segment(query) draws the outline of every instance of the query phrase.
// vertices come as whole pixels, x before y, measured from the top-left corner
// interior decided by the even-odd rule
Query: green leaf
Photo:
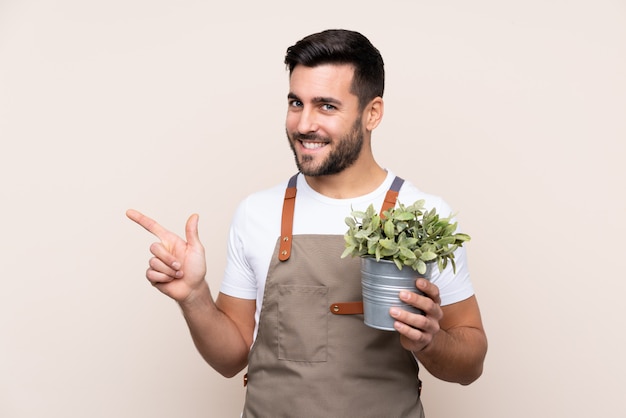
[[[354,234],[354,238],[358,240],[361,240],[368,239],[368,238],[372,233],[371,231],[363,230],[359,230]]]
[[[388,238],[392,238],[395,237],[395,226],[392,220],[388,218],[388,220],[384,222],[384,233]]]
[[[416,255],[408,248],[403,247],[399,247],[399,251],[400,255],[406,259],[412,260],[416,258]]]
[[[403,266],[401,262],[397,259],[395,259],[393,260],[395,264],[399,270],[402,270]]]
[[[453,273],[456,274],[456,264],[454,259],[453,257],[449,259],[453,269]]]
[[[380,249],[380,254],[382,258],[388,259],[389,257],[394,255],[398,253],[399,251],[397,247],[395,248],[385,248],[379,247]]]
[[[380,246],[383,248],[387,249],[391,249],[396,250],[397,248],[397,244],[391,239],[387,238],[379,241]]]
[[[352,247],[356,247],[357,245],[357,241],[353,236],[346,234],[344,237],[344,239],[346,246]]]
[[[455,231],[457,227],[457,225],[458,224],[454,223],[446,226],[445,227],[445,234],[448,235],[452,235]]]
[[[352,217],[356,218],[357,219],[363,219],[368,217],[366,213],[367,212],[359,211],[352,211],[351,213]]]
[[[427,269],[426,262],[425,264],[422,260],[418,260],[417,264],[416,265],[416,270],[421,274],[425,274]]]
[[[462,233],[458,233],[454,235],[457,241],[466,242],[471,240],[471,238],[469,235]]]
[[[426,251],[421,255],[420,260],[426,261],[430,261],[435,259],[437,258],[437,254],[434,252],[430,251]]]
[[[437,243],[440,246],[445,246],[453,244],[456,240],[456,238],[454,237],[443,237],[438,240]]]
[[[353,246],[348,246],[350,247],[346,247],[341,256],[342,259],[350,255],[354,256],[353,255],[353,253],[356,248]]]
[[[408,206],[399,201],[396,206],[384,212],[384,221],[372,204],[364,211],[352,211],[352,216],[345,219],[348,229],[344,237],[345,247],[342,257],[353,256],[375,256],[377,260],[383,259],[392,260],[400,269],[404,264],[423,273],[427,271],[427,263],[436,262],[440,270],[446,269],[449,262],[455,270],[454,251],[464,243],[470,240],[470,236],[466,234],[455,234],[457,226],[453,216],[443,217],[438,214],[434,208],[428,210],[424,209],[425,201],[419,200]]]
[[[398,213],[393,216],[394,221],[395,220],[402,221],[409,221],[415,219],[416,215],[410,212],[401,212],[403,213]]]
[[[402,247],[405,247],[409,249],[414,247],[417,243],[417,238],[411,237],[406,237],[406,235],[402,235],[398,240],[398,245]]]

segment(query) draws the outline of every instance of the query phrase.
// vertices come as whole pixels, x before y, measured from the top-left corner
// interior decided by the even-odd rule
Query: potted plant
[[[378,329],[393,330],[393,319],[389,314],[389,307],[394,306],[420,313],[417,309],[400,301],[398,294],[403,288],[417,293],[415,282],[417,277],[430,278],[430,273],[435,263],[441,272],[450,264],[456,273],[454,251],[470,239],[469,235],[456,232],[457,223],[452,220],[453,216],[441,217],[434,208],[428,210],[424,209],[425,200],[419,200],[408,206],[398,202],[397,206],[383,212],[381,217],[371,204],[366,211],[354,211],[345,219],[348,229],[344,236],[345,248],[341,258],[361,256],[362,288],[363,292],[364,320],[367,325]]]

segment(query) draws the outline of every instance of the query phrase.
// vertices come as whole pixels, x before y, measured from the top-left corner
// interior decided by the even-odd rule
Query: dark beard
[[[317,140],[323,142],[330,143],[331,139],[327,137],[323,137],[313,134],[305,134],[293,133],[291,136],[287,133],[291,149],[294,154],[296,166],[301,173],[307,176],[323,176],[337,174],[349,167],[357,160],[361,152],[363,144],[363,132],[361,128],[361,118],[358,118],[353,125],[350,132],[335,142],[337,146],[319,166],[308,168],[307,163],[313,160],[310,156],[303,156],[300,162],[294,146],[295,141],[308,139],[309,140]]]

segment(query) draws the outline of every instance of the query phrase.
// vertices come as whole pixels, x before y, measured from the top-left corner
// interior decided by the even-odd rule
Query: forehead
[[[350,91],[354,73],[354,69],[352,65],[346,64],[339,65],[335,64],[326,64],[313,67],[308,67],[301,65],[296,66],[293,70],[289,79],[290,93],[294,94],[302,98],[309,96],[313,97],[326,96],[344,96],[351,95],[357,97]]]

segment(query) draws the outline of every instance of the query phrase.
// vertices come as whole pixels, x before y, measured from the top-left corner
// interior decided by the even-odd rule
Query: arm
[[[161,241],[151,245],[150,250],[154,257],[150,259],[146,276],[150,283],[160,291],[178,302],[189,328],[194,342],[202,357],[217,371],[226,377],[232,377],[246,366],[248,353],[252,342],[256,301],[235,298],[220,294],[215,303],[205,279],[206,271],[205,252],[198,235],[198,215],[192,215],[186,223],[186,241],[161,226],[154,220],[134,210],[128,210],[126,216],[156,236]]]
[[[220,293],[214,304],[207,284],[206,289],[198,298],[180,303],[181,308],[196,347],[207,363],[225,377],[233,377],[247,365],[249,350],[253,341],[254,320],[256,301],[236,298]]]
[[[392,309],[391,314],[396,320],[395,327],[401,335],[401,342],[404,348],[413,352],[419,360],[433,376],[443,380],[467,385],[478,379],[482,373],[484,360],[487,350],[487,341],[475,295],[455,304],[441,307],[438,287],[426,280],[420,278],[417,282],[418,288],[425,293],[424,297],[412,292],[402,292],[401,297],[404,301],[424,311],[424,315],[412,314],[406,311]]]

